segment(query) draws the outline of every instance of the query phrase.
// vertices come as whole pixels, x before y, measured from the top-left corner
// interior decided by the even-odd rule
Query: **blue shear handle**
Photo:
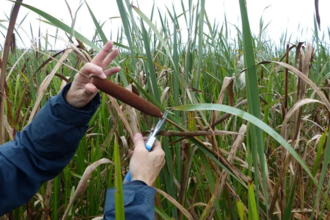
[[[146,141],[146,145],[145,146],[148,151],[149,152],[150,152],[156,139],[156,138],[152,136]],[[131,182],[131,177],[130,172],[128,172],[125,177],[124,182],[123,180],[123,184],[129,184],[127,183]]]
[[[150,136],[152,137],[149,137],[145,144],[147,144],[145,146],[148,151],[149,152],[150,152],[156,139],[154,136]]]
[[[131,177],[130,172],[128,172],[125,177],[124,182],[123,180],[123,184],[129,184],[127,183],[131,182]]]

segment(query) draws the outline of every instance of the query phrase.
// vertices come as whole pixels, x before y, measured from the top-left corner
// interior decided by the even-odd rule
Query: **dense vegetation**
[[[120,65],[123,70],[111,80],[139,94],[163,110],[168,109],[171,113],[159,137],[166,153],[166,163],[155,185],[157,191],[155,212],[157,219],[327,219],[330,208],[329,190],[330,184],[329,177],[330,141],[327,137],[330,111],[329,92],[330,59],[329,45],[319,38],[315,20],[315,38],[311,44],[287,39],[288,34],[284,32],[279,45],[269,40],[262,19],[260,23],[260,34],[256,36],[251,35],[244,0],[240,1],[242,24],[235,39],[229,39],[227,25],[211,24],[204,9],[205,0],[201,0],[196,4],[189,0],[188,8],[167,10],[167,16],[160,17],[161,27],[153,26],[154,9],[150,18],[137,8],[124,1],[117,0],[123,25],[117,39],[113,39],[121,51],[114,65]],[[133,133],[139,131],[147,133],[156,120],[102,93],[102,103],[90,125],[72,161],[55,179],[45,183],[29,203],[9,214],[16,219],[60,219],[65,215],[70,219],[91,219],[102,215],[106,189],[119,185],[127,170]],[[93,39],[88,39],[52,16],[30,6],[22,5],[41,15],[45,21],[65,32],[72,43],[71,47],[63,51],[53,52],[49,51],[50,38],[57,38],[57,32],[51,36],[45,35],[26,50],[18,50],[12,45],[7,64],[2,101],[5,112],[0,118],[3,133],[2,142],[13,140],[15,132],[22,130],[33,118],[50,96],[56,95],[64,84],[71,80],[84,63],[82,56],[93,57],[110,37],[105,35],[93,12],[89,9],[97,31]],[[187,39],[183,38],[178,21],[183,17],[189,30]],[[15,33],[18,41],[23,30],[19,28]],[[41,40],[47,46],[41,47]]]

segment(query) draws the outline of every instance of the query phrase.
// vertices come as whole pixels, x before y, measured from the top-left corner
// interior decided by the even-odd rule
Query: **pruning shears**
[[[165,111],[163,115],[162,120],[161,118],[153,129],[151,129],[151,132],[148,137],[146,141],[145,142],[145,146],[148,151],[149,152],[150,152],[156,139],[156,137],[161,128],[165,121],[167,117],[168,113],[168,111]],[[130,173],[129,171],[126,175],[125,180],[124,178],[123,184],[127,184],[127,183],[131,182],[131,178]]]

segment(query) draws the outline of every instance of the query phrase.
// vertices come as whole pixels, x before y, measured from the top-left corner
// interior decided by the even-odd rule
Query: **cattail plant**
[[[141,130],[146,136],[157,120],[166,109],[170,112],[166,124],[158,136],[165,152],[166,163],[156,182],[155,212],[157,219],[322,219],[329,219],[330,203],[329,191],[330,185],[329,176],[330,142],[328,135],[330,105],[329,98],[330,55],[328,44],[318,37],[317,18],[315,22],[315,42],[306,43],[287,39],[288,33],[283,33],[280,44],[268,39],[267,28],[260,23],[262,32],[258,36],[251,33],[247,12],[252,5],[240,0],[241,25],[237,25],[237,36],[231,37],[226,23],[220,24],[210,22],[205,5],[210,1],[181,1],[181,6],[159,10],[154,6],[149,17],[146,11],[125,1],[116,0],[123,26],[118,30],[117,39],[109,39],[116,30],[108,35],[102,28],[105,21],[101,21],[85,1],[73,14],[73,23],[81,7],[87,7],[95,26],[95,33],[93,39],[88,39],[73,28],[74,24],[66,24],[51,15],[24,3],[19,4],[40,15],[43,21],[58,28],[57,33],[48,33],[47,37],[39,36],[45,45],[53,45],[49,40],[51,35],[57,40],[61,40],[58,32],[64,32],[73,44],[63,51],[49,51],[41,45],[28,45],[23,51],[14,47],[14,53],[9,53],[6,68],[6,76],[2,75],[1,102],[3,109],[1,124],[3,142],[13,140],[16,132],[22,130],[34,117],[50,96],[56,95],[67,82],[71,80],[86,61],[94,56],[108,40],[113,40],[121,52],[113,63],[122,67],[119,73],[106,80],[91,78],[92,82],[101,90],[101,105],[89,124],[89,128],[72,160],[56,178],[44,184],[28,204],[13,211],[9,216],[18,219],[101,219],[104,208],[106,190],[110,187],[120,187],[121,181],[128,169],[133,133]],[[121,193],[116,199],[118,213],[123,214]],[[16,41],[20,41],[19,34],[23,31],[21,26],[16,31]],[[31,42],[35,42],[32,31]]]

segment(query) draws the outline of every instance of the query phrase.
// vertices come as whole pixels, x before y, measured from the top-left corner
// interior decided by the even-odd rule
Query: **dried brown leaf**
[[[92,61],[92,60],[89,56],[85,51],[78,48],[75,45],[71,44],[70,45],[71,48],[77,56],[83,63],[87,63]]]
[[[312,87],[316,92],[326,107],[329,112],[330,112],[330,103],[329,101],[323,93],[316,85],[314,82],[313,82],[305,75],[300,71],[294,67],[285,63],[281,62],[273,61],[265,61],[265,62],[258,63],[260,64],[271,63],[275,63],[289,69],[290,71],[299,77]]]
[[[86,168],[83,175],[82,176],[74,193],[74,194],[70,200],[69,204],[62,218],[62,220],[64,220],[67,218],[69,211],[71,208],[74,202],[78,197],[79,195],[84,193],[88,186],[88,181],[91,177],[92,176],[92,172],[100,165],[102,164],[106,164],[110,163],[113,164],[113,162],[108,159],[104,158],[101,159],[93,163]]]
[[[45,220],[50,218],[48,213],[49,213],[50,208],[49,206],[53,188],[54,179],[47,181],[47,186],[46,191],[44,197],[44,207],[47,209],[44,209],[41,219],[41,220]]]
[[[38,95],[32,111],[28,121],[28,125],[32,121],[40,105],[41,100],[43,97],[46,91],[46,90],[55,74],[57,70],[58,70],[62,63],[68,56],[71,52],[73,50],[66,50],[49,75],[46,76],[46,77],[40,86],[38,93]]]
[[[62,80],[60,87],[58,92],[60,92],[64,87],[67,83],[67,81],[66,80]],[[66,77],[66,79],[69,79],[69,77]]]
[[[93,220],[103,220],[104,219],[103,215],[101,216],[99,216],[92,219]]]
[[[213,131],[195,131],[187,132],[169,131],[160,131],[158,134],[162,136],[180,136],[191,137],[198,136],[215,135],[237,135],[240,133],[235,132],[220,130],[215,130]]]
[[[194,220],[193,216],[180,204],[172,197],[163,191],[157,188],[154,189],[163,196],[179,209],[187,218],[189,220]]]
[[[110,100],[112,104],[115,108],[119,116],[128,132],[132,141],[133,141],[133,139],[134,135],[131,127],[126,118],[124,113],[119,106],[119,104],[118,104],[116,99],[109,95],[107,95]]]
[[[54,58],[56,57],[62,53],[67,50],[71,50],[69,49],[65,49],[63,50],[62,50],[58,52],[51,56],[50,57],[47,53],[48,57],[48,59],[43,62],[37,69],[37,70],[34,71],[33,75],[45,66],[50,62],[53,60],[57,60]],[[42,53],[41,50],[40,52]]]
[[[129,148],[127,140],[125,136],[121,136],[120,138],[122,142],[123,146],[123,147],[127,152],[129,149]]]
[[[4,117],[4,126],[6,129],[8,133],[10,138],[12,139],[10,140],[14,140],[13,128],[9,125],[8,121],[6,116],[2,116]]]
[[[20,4],[16,3],[14,3],[14,7],[11,14],[9,25],[7,30],[7,34],[5,40],[4,47],[2,52],[1,63],[1,69],[0,74],[1,72],[0,79],[0,145],[4,143],[5,142],[4,133],[4,125],[3,127],[4,121],[4,99],[2,95],[3,94],[5,94],[4,88],[5,84],[5,80],[7,64],[9,53],[9,49],[12,37],[12,36],[15,26],[16,21],[20,7]],[[17,0],[17,2],[21,3],[23,1],[21,0]]]
[[[217,104],[222,104],[225,94],[225,92],[230,85],[231,84],[233,84],[234,78],[235,77],[225,77],[223,81],[223,83],[219,96],[217,100]]]
[[[163,102],[167,96],[168,94],[168,90],[169,92],[170,87],[166,87],[163,92],[161,98],[161,103],[163,103]]]
[[[293,114],[297,111],[304,105],[312,103],[318,103],[325,104],[320,101],[315,99],[302,99],[304,100],[299,100],[290,110],[286,115],[286,116],[282,124],[281,131],[281,136],[285,139],[287,139],[286,134],[286,128],[289,120]]]
[[[244,140],[247,127],[245,124],[242,124],[239,130],[239,134],[232,145],[230,153],[227,158],[228,163],[231,165],[233,165],[234,159],[238,149],[242,144]],[[208,215],[210,220],[211,219],[215,213],[214,202],[216,201],[215,198],[219,198],[220,198],[227,179],[228,174],[226,171],[222,171],[220,178],[219,185],[217,188],[217,192],[212,195],[213,198],[211,198],[209,204],[207,205],[211,207],[211,211],[209,215]]]

